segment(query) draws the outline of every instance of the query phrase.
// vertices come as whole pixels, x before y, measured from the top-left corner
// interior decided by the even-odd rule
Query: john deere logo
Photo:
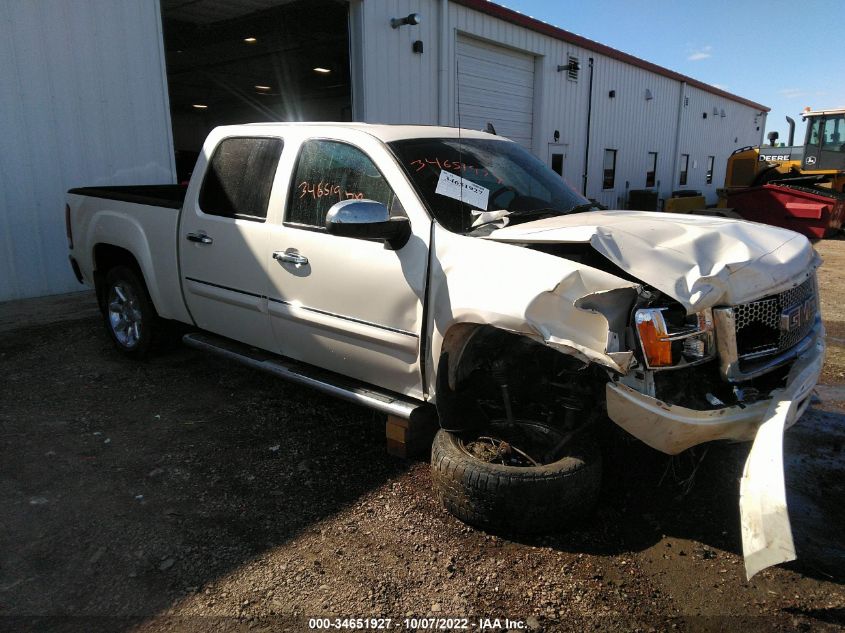
[[[805,164],[808,165],[815,165],[816,163],[816,157],[814,156],[808,156],[805,160]]]
[[[813,321],[816,313],[816,301],[815,297],[811,297],[802,303],[788,308],[781,313],[780,322],[780,329],[784,332],[791,332],[799,329],[804,325]]]

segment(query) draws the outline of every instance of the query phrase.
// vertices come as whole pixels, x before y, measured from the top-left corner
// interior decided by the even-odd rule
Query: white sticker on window
[[[483,187],[445,170],[441,170],[435,193],[441,195],[462,201],[483,210],[487,209],[489,190]]]

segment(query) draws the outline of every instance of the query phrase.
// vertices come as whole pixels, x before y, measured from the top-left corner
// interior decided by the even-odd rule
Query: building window
[[[681,154],[680,167],[679,185],[683,186],[687,184],[688,178],[689,154]]]
[[[714,156],[708,156],[707,161],[706,184],[712,184],[713,180],[713,170],[714,166],[715,158]]]
[[[656,182],[656,174],[657,158],[658,154],[655,152],[648,152],[648,159],[646,177],[646,187],[654,187]]]
[[[577,82],[578,79],[579,69],[580,66],[578,57],[570,55],[568,58],[568,64],[567,77],[569,80]]]
[[[617,150],[609,149],[605,149],[603,167],[603,189],[613,189],[615,181],[616,161]]]

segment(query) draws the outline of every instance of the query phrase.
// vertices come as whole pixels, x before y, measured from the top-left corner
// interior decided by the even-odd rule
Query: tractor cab
[[[803,173],[840,173],[845,172],[845,109],[822,111],[804,111],[803,116],[807,123],[802,169]]]

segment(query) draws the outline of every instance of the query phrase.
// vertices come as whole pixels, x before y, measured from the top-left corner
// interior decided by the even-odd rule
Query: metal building
[[[0,144],[0,300],[70,291],[79,288],[67,265],[63,214],[65,189],[81,185],[159,183],[187,179],[206,133],[218,124],[274,120],[361,120],[371,122],[441,124],[483,129],[490,122],[498,132],[526,146],[578,190],[612,208],[626,208],[634,190],[651,190],[664,199],[680,188],[701,191],[712,204],[723,181],[727,156],[737,147],[761,144],[768,108],[484,0],[164,0],[75,0],[11,0],[0,4],[0,120],[5,124]]]
[[[171,182],[174,176],[174,158],[158,2],[140,0],[113,2],[46,0],[13,0],[0,3],[0,254],[0,300],[58,293],[80,289],[69,269],[64,222],[65,190],[81,184],[117,184]]]

